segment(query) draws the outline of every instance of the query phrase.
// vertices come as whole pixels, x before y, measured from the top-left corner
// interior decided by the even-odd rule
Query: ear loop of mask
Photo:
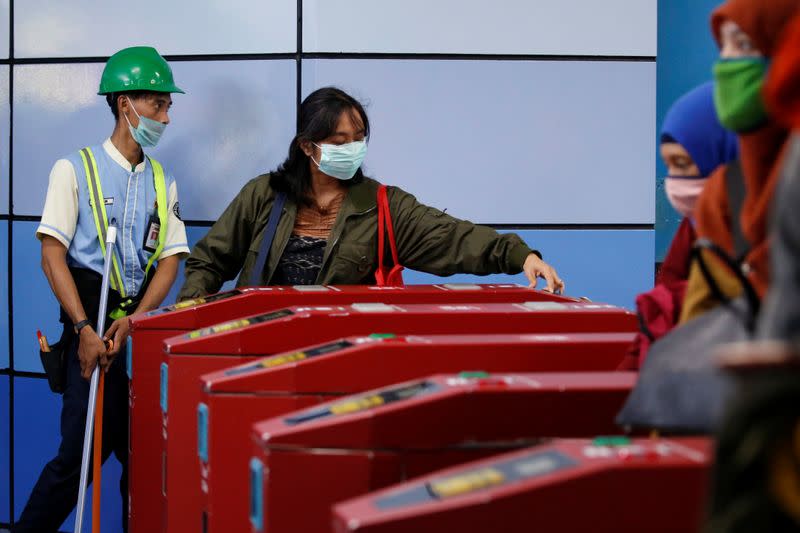
[[[131,99],[126,95],[125,97],[128,101],[130,105],[137,117],[141,122],[141,116],[137,111]],[[123,115],[128,123],[129,127],[133,129],[133,127],[130,121],[127,116],[127,115],[123,114]]]
[[[308,157],[318,166],[319,169],[320,163],[320,162],[315,160],[312,155]],[[312,142],[313,145],[320,149],[320,154],[323,154],[322,153],[322,148],[319,144]],[[321,155],[320,156],[320,161],[321,159]]]

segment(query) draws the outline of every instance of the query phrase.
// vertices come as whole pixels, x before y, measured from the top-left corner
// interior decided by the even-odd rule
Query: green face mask
[[[717,114],[721,124],[726,128],[735,132],[746,132],[756,129],[768,119],[762,96],[762,90],[768,66],[766,60],[761,58],[743,58],[745,59],[721,60],[717,61],[713,68],[713,73],[715,82],[714,91],[714,101]]]

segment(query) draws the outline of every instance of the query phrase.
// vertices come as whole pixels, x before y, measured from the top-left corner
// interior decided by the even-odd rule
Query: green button
[[[474,379],[480,379],[489,377],[489,373],[482,371],[463,371],[459,373],[459,377],[463,378]]]
[[[611,447],[626,446],[631,443],[631,439],[627,437],[623,436],[600,436],[593,439],[593,445],[598,446],[606,446]]]
[[[374,333],[368,336],[371,338],[376,339],[391,339],[396,338],[396,334],[386,333]]]

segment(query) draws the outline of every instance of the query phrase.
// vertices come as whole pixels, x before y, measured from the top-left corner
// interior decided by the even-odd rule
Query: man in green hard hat
[[[189,253],[184,225],[180,218],[176,181],[160,163],[145,155],[142,149],[156,145],[168,124],[172,93],[183,93],[175,84],[170,66],[154,48],[134,47],[119,51],[107,61],[100,83],[99,95],[105,95],[116,123],[109,139],[57,160],[51,172],[44,210],[36,235],[41,241],[43,270],[61,307],[61,322],[65,325],[60,341],[51,347],[52,352],[63,353],[63,369],[47,369],[51,388],[64,394],[61,416],[61,442],[57,456],[44,467],[14,531],[56,532],[77,502],[82,448],[91,373],[98,363],[106,373],[104,400],[103,460],[113,452],[122,465],[121,489],[123,506],[123,530],[127,530],[127,499],[128,383],[125,360],[130,315],[145,312],[159,306],[175,280],[180,260]],[[95,330],[104,260],[105,237],[111,224],[118,229],[110,283],[108,329],[102,333]]]

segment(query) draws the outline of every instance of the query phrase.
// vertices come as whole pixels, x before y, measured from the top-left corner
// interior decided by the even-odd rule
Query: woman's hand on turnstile
[[[565,285],[558,275],[555,269],[546,263],[535,254],[531,253],[527,258],[523,266],[523,270],[529,281],[531,288],[535,288],[537,284],[537,278],[541,278],[545,280],[547,284],[544,290],[553,293],[564,293]]]
[[[101,357],[105,357],[106,353],[106,346],[91,326],[85,326],[80,331],[78,351],[78,355],[80,362],[82,377],[87,380],[91,379],[91,376],[94,369]]]

